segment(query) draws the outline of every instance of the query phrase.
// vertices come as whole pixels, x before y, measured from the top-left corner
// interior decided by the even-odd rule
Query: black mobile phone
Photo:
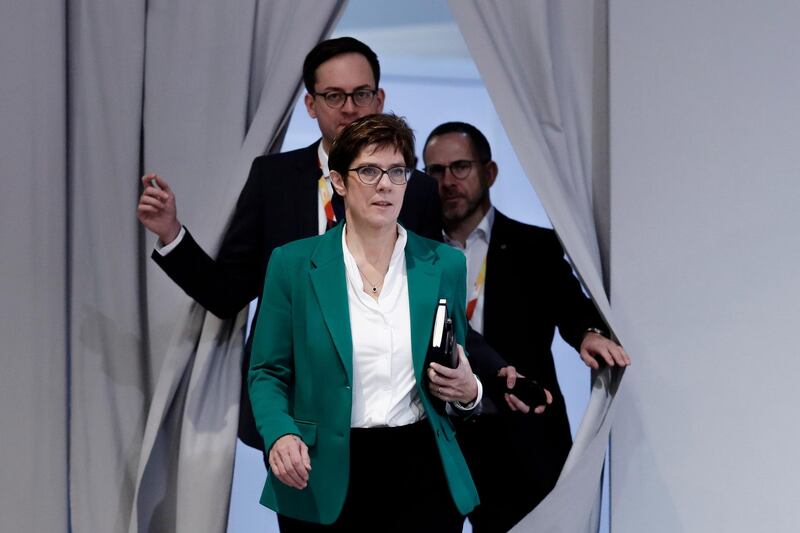
[[[506,386],[506,378],[498,375],[495,379],[498,389],[504,393],[514,394],[518,399],[532,408],[537,406],[546,404],[546,394],[544,388],[534,379],[517,377],[514,388],[509,390]]]

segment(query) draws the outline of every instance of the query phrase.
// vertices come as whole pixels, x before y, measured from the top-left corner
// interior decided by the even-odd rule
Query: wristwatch
[[[590,327],[585,330],[584,336],[588,333],[592,332],[600,335],[606,338],[610,338],[609,337],[608,333],[603,330],[600,329],[595,327]]]

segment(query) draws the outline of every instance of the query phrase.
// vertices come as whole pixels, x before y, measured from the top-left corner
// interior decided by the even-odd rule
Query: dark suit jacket
[[[154,252],[151,257],[186,293],[206,309],[221,318],[233,317],[251,301],[261,295],[269,258],[275,248],[292,241],[318,234],[318,180],[321,174],[317,153],[319,141],[305,148],[278,154],[258,157],[254,160],[249,176],[240,196],[216,260],[207,255],[188,232],[180,244],[166,257]],[[423,237],[441,240],[441,213],[436,182],[425,174],[415,171],[408,184],[398,221],[405,227]],[[263,450],[263,445],[255,429],[246,386],[242,388],[239,437],[249,445]],[[248,346],[243,367],[243,383],[245,383],[250,351]]]
[[[507,492],[519,488],[532,507],[548,493],[555,483],[571,446],[571,436],[564,400],[557,381],[551,346],[556,327],[564,340],[577,350],[588,327],[606,328],[592,303],[584,294],[567,261],[554,231],[517,222],[496,211],[488,252],[484,299],[484,338],[491,346],[523,375],[535,379],[552,392],[554,400],[543,415],[522,415],[503,408],[499,415],[487,415],[466,423],[464,430],[459,433],[476,480],[482,502],[492,502],[492,493],[500,497],[510,497]],[[510,472],[520,485],[516,485],[503,475]]]

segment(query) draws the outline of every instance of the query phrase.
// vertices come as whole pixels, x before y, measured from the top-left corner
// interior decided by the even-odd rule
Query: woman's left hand
[[[429,384],[429,389],[434,396],[446,402],[457,402],[467,405],[474,401],[478,394],[478,384],[461,345],[457,345],[459,356],[459,365],[454,370],[436,363],[431,363],[428,370]]]

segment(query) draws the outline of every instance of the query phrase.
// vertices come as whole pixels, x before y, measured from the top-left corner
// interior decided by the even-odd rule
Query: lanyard
[[[487,256],[485,255],[482,262],[481,267],[474,284],[474,295],[468,302],[466,312],[468,321],[471,320],[472,316],[477,305],[478,298],[482,292],[484,286],[487,260]]]
[[[324,176],[321,176],[318,182],[319,195],[320,201],[323,206],[327,222],[328,229],[334,225],[335,225],[336,219],[332,203],[332,196],[330,193],[327,182]]]
[[[323,174],[318,181],[319,201],[323,207],[327,221],[326,229],[329,229],[334,226],[336,222],[336,218],[332,203],[332,196],[327,181]],[[318,156],[318,165],[321,172],[321,162]]]

